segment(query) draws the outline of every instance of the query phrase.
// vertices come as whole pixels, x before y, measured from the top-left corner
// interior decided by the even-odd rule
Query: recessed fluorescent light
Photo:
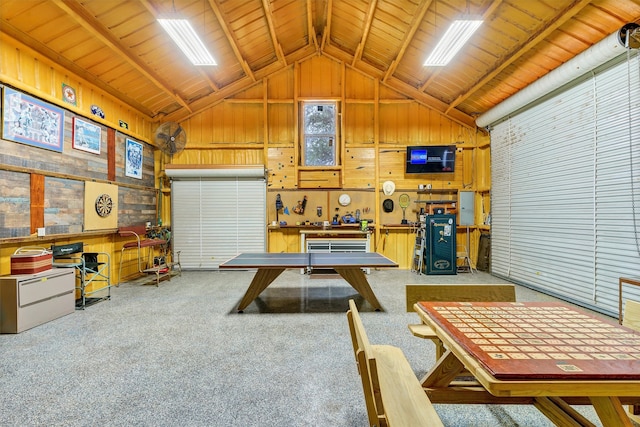
[[[195,66],[218,65],[196,33],[187,19],[158,19],[158,21],[182,51]]]
[[[456,20],[451,25],[436,46],[425,62],[423,66],[445,66],[457,53],[470,38],[483,22],[482,20]]]

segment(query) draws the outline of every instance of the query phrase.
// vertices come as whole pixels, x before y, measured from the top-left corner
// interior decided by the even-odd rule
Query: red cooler
[[[41,247],[22,247],[17,249],[13,255],[11,255],[11,275],[29,274],[33,274],[52,269],[52,253],[46,249]]]

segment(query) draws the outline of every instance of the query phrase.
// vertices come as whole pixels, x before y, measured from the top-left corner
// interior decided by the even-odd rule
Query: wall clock
[[[97,197],[95,204],[95,208],[97,213],[100,217],[107,217],[111,212],[113,207],[113,203],[112,198],[107,194],[105,193]]]
[[[349,195],[345,193],[346,194],[341,194],[339,197],[339,204],[342,206],[347,206],[351,203],[351,199]]]

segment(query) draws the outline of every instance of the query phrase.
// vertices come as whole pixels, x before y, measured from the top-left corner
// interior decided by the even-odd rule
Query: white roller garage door
[[[173,178],[171,188],[172,231],[174,252],[180,251],[181,266],[185,269],[200,270],[217,269],[220,263],[240,253],[247,252],[264,252],[266,248],[266,182],[263,174],[256,176],[219,176],[179,177]]]
[[[491,133],[492,175],[492,229],[491,266],[494,274],[544,291],[612,315],[618,315],[618,277],[623,276],[640,276],[640,66],[637,54],[606,65],[521,112],[516,113],[494,126]],[[628,289],[627,297],[639,299],[640,289]]]

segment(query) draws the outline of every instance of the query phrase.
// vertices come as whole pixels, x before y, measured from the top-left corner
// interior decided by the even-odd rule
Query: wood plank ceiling
[[[459,121],[473,125],[474,118],[630,22],[640,21],[640,0],[179,0],[2,0],[0,11],[0,30],[67,68],[158,121],[181,120],[247,88],[264,78],[312,55],[325,55],[378,79],[381,83],[412,97]],[[437,68],[422,67],[424,60],[452,19],[466,13],[483,17],[485,23],[449,66]],[[193,67],[155,21],[174,12],[189,19],[212,52],[218,64],[214,67]]]

